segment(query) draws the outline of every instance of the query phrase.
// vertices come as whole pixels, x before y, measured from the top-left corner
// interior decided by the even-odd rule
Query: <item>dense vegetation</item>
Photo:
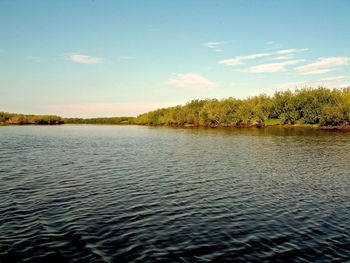
[[[52,115],[32,115],[16,114],[12,113],[0,112],[0,125],[22,125],[26,124],[47,125],[62,124],[64,123],[62,118],[58,116]]]
[[[300,125],[305,124],[327,126],[348,126],[350,122],[350,88],[332,90],[320,87],[316,89],[306,88],[294,91],[277,92],[272,96],[263,95],[251,97],[242,100],[230,97],[230,98],[219,100],[215,99],[197,100],[193,100],[185,105],[159,109],[138,116],[135,123],[139,124],[156,125],[172,125],[221,126],[256,126],[268,124],[296,124]]]
[[[121,117],[99,118],[89,118],[85,119],[81,118],[63,118],[58,116],[52,115],[31,115],[17,114],[4,112],[0,112],[0,125],[23,125],[27,124],[44,125],[65,124],[63,123],[72,124],[133,124],[135,119],[134,117]]]
[[[214,99],[198,100],[194,100],[183,106],[178,106],[160,109],[139,115],[137,118],[129,117],[91,118],[86,119],[80,118],[62,118],[58,116],[50,115],[28,115],[0,112],[0,125],[37,124],[61,124],[65,123],[72,124],[133,124],[156,125],[195,126],[229,126],[244,127],[285,124],[300,125],[327,126],[335,126],[350,127],[350,88],[332,90],[320,87],[316,89],[307,88],[294,91],[277,92],[272,96],[263,95],[251,97],[244,99],[229,98],[220,100]]]
[[[135,117],[110,117],[108,118],[85,118],[87,119],[81,118],[64,118],[64,123],[71,124],[134,124]]]

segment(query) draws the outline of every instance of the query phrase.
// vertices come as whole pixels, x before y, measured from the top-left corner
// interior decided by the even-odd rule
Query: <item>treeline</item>
[[[64,118],[64,123],[71,124],[134,124],[135,122],[135,117],[109,117],[107,118]]]
[[[63,118],[53,115],[31,115],[17,114],[4,112],[0,112],[0,124],[3,125],[23,125],[27,124],[44,125],[64,124]]]
[[[63,118],[59,116],[53,115],[30,115],[10,113],[4,112],[0,112],[0,125],[23,125],[27,124],[42,125],[49,125],[62,124],[66,123],[67,124],[120,124],[118,125],[127,124],[135,124],[135,117],[119,117],[97,118]]]
[[[256,126],[268,124],[270,119],[278,119],[276,123],[287,124],[314,124],[324,126],[348,126],[350,122],[350,88],[329,90],[325,88],[320,87],[316,89],[306,88],[293,91],[276,92],[273,96],[262,95],[251,97],[244,99],[229,98],[220,100],[214,99],[198,100],[194,100],[183,106],[178,106],[160,109],[139,115],[135,122],[136,124],[157,125],[177,125],[182,126],[187,124],[201,126]]]
[[[228,98],[220,100],[214,99],[198,100],[194,100],[182,106],[178,106],[160,109],[139,115],[137,118],[131,117],[89,118],[88,119],[78,118],[64,118],[53,115],[29,115],[0,112],[0,125],[12,125],[33,124],[44,125],[61,124],[65,123],[70,124],[116,124],[120,125],[127,124],[159,125],[192,126],[231,126],[240,127],[261,126],[275,124],[289,124],[325,126],[350,126],[350,88],[338,89],[328,89],[320,87],[316,89],[306,88],[293,91],[276,92],[273,96],[261,95],[242,99]]]

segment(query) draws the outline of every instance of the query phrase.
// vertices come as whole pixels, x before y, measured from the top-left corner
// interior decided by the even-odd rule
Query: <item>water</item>
[[[53,126],[0,127],[0,262],[210,262],[350,262],[350,133],[297,129],[180,129],[164,127],[65,125]]]

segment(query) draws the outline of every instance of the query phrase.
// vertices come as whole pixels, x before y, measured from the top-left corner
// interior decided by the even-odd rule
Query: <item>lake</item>
[[[277,128],[255,129],[220,128],[216,129],[94,125],[63,125],[59,126],[14,126],[0,127],[0,262],[213,262],[344,262],[350,259],[350,132],[303,129],[285,129]]]

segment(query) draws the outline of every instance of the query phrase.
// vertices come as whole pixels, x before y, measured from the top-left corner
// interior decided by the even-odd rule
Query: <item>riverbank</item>
[[[167,127],[190,128],[246,128],[244,129],[251,128],[272,128],[289,129],[293,128],[300,129],[304,129],[327,130],[343,130],[350,131],[350,126],[346,125],[338,126],[325,126],[306,124],[267,124],[262,123],[258,124],[231,124],[217,125],[213,124],[211,125],[189,124],[180,125],[174,124],[166,125],[168,124],[134,124],[136,125],[160,127]]]
[[[193,124],[185,124],[181,125],[175,124],[151,124],[129,123],[64,123],[46,124],[48,123],[43,124],[27,123],[16,124],[12,123],[10,124],[4,123],[0,123],[0,126],[50,126],[73,125],[108,125],[127,126],[131,125],[140,126],[166,127],[187,128],[236,128],[240,129],[259,128],[269,128],[292,129],[304,129],[327,130],[335,130],[350,131],[350,125],[334,126],[325,126],[306,124],[266,124],[262,123],[258,124],[225,124],[217,125],[213,124],[209,125]]]
[[[41,125],[53,125],[66,123],[73,124],[92,124],[135,125],[163,126],[186,127],[213,127],[258,128],[270,127],[281,128],[299,128],[337,130],[350,130],[350,88],[338,89],[327,89],[322,87],[315,89],[304,89],[293,91],[277,92],[272,96],[262,95],[251,97],[244,99],[235,99],[231,97],[220,100],[216,99],[194,100],[183,105],[159,109],[141,114],[136,117],[110,117],[88,118],[65,118],[53,115],[29,115],[0,112],[0,124],[15,125],[24,125],[28,124]]]

